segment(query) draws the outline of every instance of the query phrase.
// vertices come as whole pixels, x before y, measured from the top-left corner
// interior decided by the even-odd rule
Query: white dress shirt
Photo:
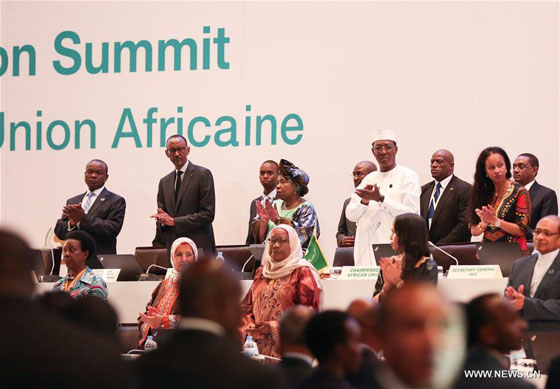
[[[534,267],[533,274],[530,286],[530,297],[534,297],[536,291],[539,285],[560,251],[560,249],[557,249],[544,255],[538,252],[538,257]]]
[[[183,329],[198,330],[212,333],[218,336],[224,336],[225,332],[224,328],[219,324],[213,321],[206,319],[195,317],[184,317],[179,321],[178,328]]]

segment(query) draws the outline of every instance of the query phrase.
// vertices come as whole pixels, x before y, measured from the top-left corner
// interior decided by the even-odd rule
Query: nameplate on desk
[[[502,274],[499,265],[476,265],[472,266],[464,265],[451,265],[447,275],[447,279],[489,279],[502,278]]]
[[[121,269],[92,269],[92,270],[97,277],[101,277],[106,283],[111,282],[117,282],[118,277],[120,273]]]
[[[376,280],[379,274],[380,268],[379,266],[343,266],[340,277],[337,279],[369,279]]]

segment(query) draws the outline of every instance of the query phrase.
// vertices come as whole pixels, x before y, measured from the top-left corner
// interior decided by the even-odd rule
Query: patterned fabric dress
[[[494,242],[518,242],[524,255],[529,254],[525,235],[529,229],[531,206],[530,197],[526,188],[516,183],[507,190],[502,199],[497,199],[493,205],[496,212],[497,217],[505,221],[517,224],[525,234],[521,237],[517,237],[507,233],[500,228],[490,225],[488,227],[484,233],[483,241]]]
[[[280,218],[285,218],[290,219],[294,228],[299,236],[302,248],[306,249],[313,234],[314,229],[318,238],[320,234],[320,231],[318,219],[313,205],[309,202],[305,201],[295,208],[291,209],[283,209],[283,205],[284,201],[279,199],[274,201],[272,205],[277,211]],[[277,225],[270,221],[268,223],[268,230],[267,235]]]
[[[285,310],[295,305],[303,305],[318,310],[320,305],[320,297],[321,291],[314,278],[311,270],[307,267],[299,267],[287,276],[274,280],[263,278],[263,267],[258,267],[253,283],[242,303],[243,318],[240,330],[244,339],[246,335],[246,329],[250,326],[266,323],[270,325],[271,332],[265,335],[263,339],[256,339],[260,354],[276,357],[280,357],[278,350],[279,338],[278,327],[280,319]]]
[[[167,329],[176,327],[179,318],[176,314],[177,310],[178,285],[176,279],[172,277],[163,280],[156,288],[152,294],[152,297],[146,306],[146,314],[150,306],[156,308],[163,317],[161,328]],[[139,332],[139,345],[143,344],[150,332],[152,326],[138,318]]]
[[[98,297],[106,300],[108,296],[108,290],[105,281],[101,278],[96,276],[92,270],[87,266],[84,273],[68,290],[65,289],[65,285],[69,277],[65,277],[56,282],[53,287],[53,291],[67,291],[71,297],[77,300],[89,295]]]

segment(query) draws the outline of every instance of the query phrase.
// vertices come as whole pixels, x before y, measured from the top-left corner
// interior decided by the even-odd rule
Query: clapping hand
[[[170,226],[174,226],[175,224],[174,219],[162,209],[158,207],[157,213],[150,216],[152,218],[154,218],[163,225]]]
[[[379,260],[379,265],[381,269],[384,282],[387,286],[398,285],[402,281],[401,276],[401,270],[399,264],[394,262],[394,258],[392,257],[390,258],[384,257]]]
[[[147,314],[141,313],[140,314],[141,319],[145,322],[149,324],[152,328],[156,329],[160,327],[161,327],[163,321],[163,317],[157,309],[151,306],[148,309],[148,310]]]
[[[524,285],[520,285],[517,291],[512,286],[508,286],[506,289],[505,293],[505,297],[512,301],[513,304],[516,310],[523,310],[525,297],[523,293],[524,291]]]
[[[380,193],[379,187],[375,183],[373,186],[369,185],[361,189],[355,189],[355,193],[363,200],[364,200],[371,201],[369,200],[378,201],[382,201],[383,197]]]
[[[489,205],[478,208],[475,211],[477,215],[483,223],[487,224],[495,224],[498,220],[498,218],[495,213],[495,209],[490,205]]]
[[[84,218],[85,214],[85,213],[81,205],[81,203],[77,204],[72,204],[64,206],[62,212],[63,217],[67,217],[69,220],[71,226],[74,226]]]

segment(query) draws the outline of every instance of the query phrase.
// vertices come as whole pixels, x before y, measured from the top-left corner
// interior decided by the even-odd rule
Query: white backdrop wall
[[[199,123],[194,127],[195,141],[211,135],[209,144],[191,149],[190,160],[211,169],[216,183],[216,216],[214,227],[218,245],[243,243],[246,233],[250,200],[259,194],[258,169],[261,160],[286,158],[306,170],[311,177],[309,199],[316,207],[321,225],[321,242],[329,258],[334,251],[336,229],[343,200],[352,193],[351,169],[358,160],[371,159],[371,131],[382,126],[396,130],[399,138],[398,162],[416,170],[423,184],[429,180],[429,156],[438,148],[449,148],[456,156],[456,175],[471,182],[476,158],[481,149],[492,144],[504,147],[512,159],[520,152],[533,152],[541,158],[540,182],[559,190],[559,33],[558,2],[325,2],[302,3],[282,2],[174,3],[130,2],[1,2],[1,44],[7,59],[5,72],[0,78],[0,112],[4,113],[3,140],[0,150],[0,217],[2,225],[17,228],[36,246],[42,246],[48,229],[53,226],[66,199],[84,191],[83,172],[87,160],[100,157],[110,165],[107,188],[126,197],[127,211],[124,226],[118,240],[118,252],[129,253],[137,246],[150,244],[156,227],[149,217],[156,209],[157,181],[172,169],[159,142],[161,124],[154,125],[152,147],[147,147],[146,111],[157,106],[156,118],[182,117],[185,127],[196,116],[208,117],[210,129]],[[189,49],[182,51],[182,69],[174,72],[171,51],[166,54],[166,69],[159,72],[156,53],[152,71],[145,71],[145,53],[139,49],[137,72],[128,71],[129,55],[122,56],[122,71],[114,72],[114,42],[147,40],[157,54],[158,40],[192,38],[197,44],[197,70],[189,69]],[[53,60],[68,69],[74,61],[55,47],[56,37],[67,30],[79,35],[80,45],[65,39],[61,44],[84,59],[86,42],[91,42],[94,65],[100,65],[102,42],[108,42],[108,73],[89,74],[83,62],[76,74],[62,75],[54,69]],[[271,144],[269,125],[264,126],[261,145],[255,145],[255,117],[272,114],[280,124],[289,113],[300,116],[303,130],[287,133],[290,140],[302,134],[300,142],[288,144],[277,130],[277,144]],[[47,126],[57,119],[70,124],[69,144],[54,151],[47,141]],[[123,138],[112,148],[124,108],[131,108],[141,143],[138,147],[131,137]],[[238,146],[219,147],[214,140],[214,132],[231,127],[230,122],[215,124],[224,114],[236,119]],[[203,69],[203,38],[215,38],[220,27],[230,41],[223,45],[222,67],[217,62],[217,44],[211,42],[210,69]],[[29,56],[21,54],[20,76],[14,76],[13,46],[32,45],[36,56],[36,75],[29,75]],[[89,119],[96,124],[95,149],[91,146],[88,129],[83,130],[79,149],[75,149],[74,121]],[[19,128],[13,138],[9,123],[30,122],[30,150],[25,149],[25,131]],[[50,140],[59,146],[66,139],[61,125],[53,127]],[[250,114],[253,130],[250,145],[246,145],[245,116]],[[37,122],[42,122],[41,149],[37,146]],[[173,124],[166,135],[176,132]],[[121,129],[130,133],[130,124]]]

